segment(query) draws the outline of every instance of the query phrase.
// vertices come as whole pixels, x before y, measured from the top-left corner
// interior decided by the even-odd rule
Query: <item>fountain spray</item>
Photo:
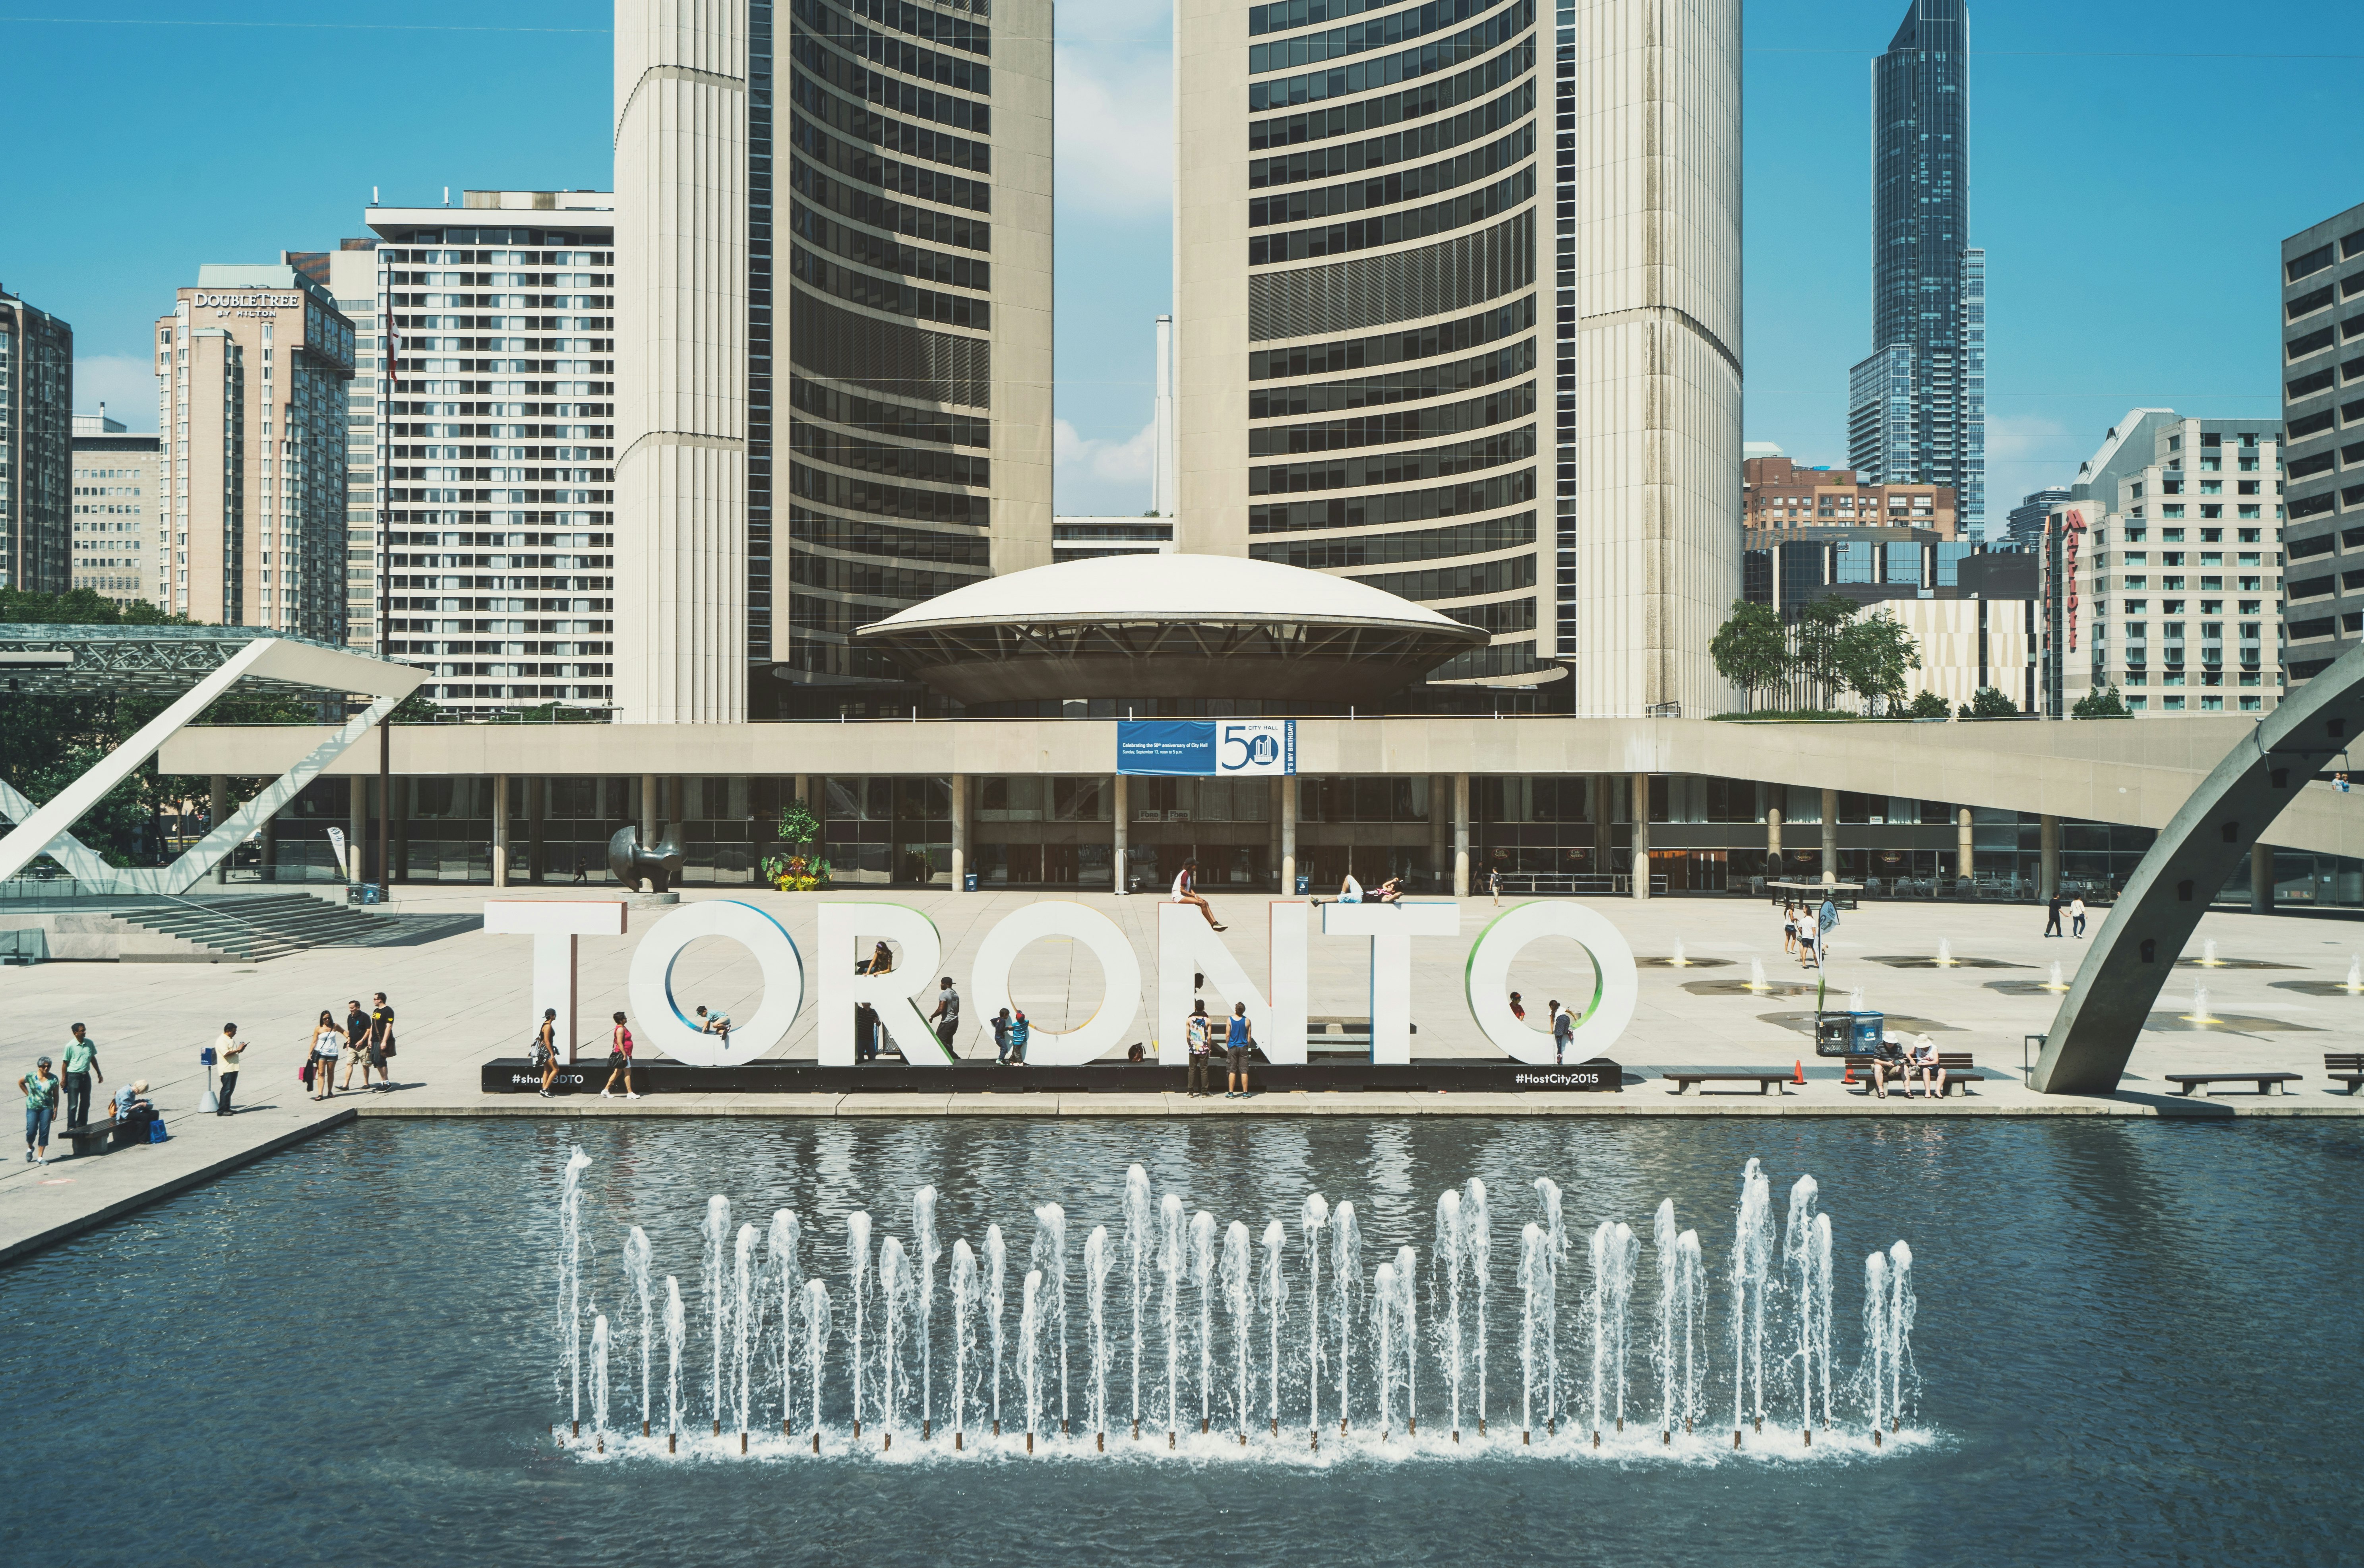
[[[1214,1266],[1215,1220],[1210,1212],[1200,1211],[1192,1218],[1189,1234],[1191,1278],[1199,1307],[1199,1384],[1201,1395],[1201,1433],[1210,1430],[1213,1354],[1211,1340],[1215,1287]]]
[[[563,1170],[561,1207],[561,1243],[557,1309],[565,1343],[571,1407],[570,1420],[579,1435],[582,1396],[580,1299],[581,1272],[581,1174],[592,1161],[578,1146],[571,1151]]]
[[[1639,1243],[1628,1225],[1604,1221],[1594,1231],[1590,1250],[1593,1282],[1590,1296],[1592,1331],[1591,1419],[1596,1442],[1610,1421],[1622,1432],[1628,1385],[1628,1327],[1632,1287],[1639,1262]]]
[[[846,1218],[851,1271],[851,1292],[853,1313],[851,1362],[853,1437],[860,1438],[863,1409],[864,1344],[870,1258],[871,1217],[864,1211],[853,1211]]]
[[[901,1239],[888,1235],[880,1244],[879,1274],[882,1327],[879,1364],[881,1423],[886,1448],[891,1446],[901,1407],[908,1394],[909,1377],[901,1359],[902,1341],[908,1330],[914,1293],[913,1272]]]
[[[1252,1325],[1252,1251],[1250,1235],[1244,1223],[1234,1219],[1226,1229],[1221,1258],[1221,1287],[1231,1319],[1235,1355],[1235,1385],[1234,1418],[1243,1445],[1246,1440],[1248,1411],[1248,1359]]]
[[[1412,1248],[1407,1245],[1399,1248],[1396,1259],[1398,1317],[1398,1334],[1404,1363],[1405,1411],[1409,1433],[1417,1434],[1416,1375],[1417,1368],[1416,1256]]]
[[[1345,1433],[1351,1411],[1351,1381],[1350,1352],[1355,1323],[1355,1302],[1362,1288],[1359,1229],[1354,1203],[1347,1201],[1340,1203],[1331,1221],[1333,1285],[1338,1323],[1338,1407],[1342,1438]]]
[[[1792,1300],[1792,1356],[1798,1369],[1801,1426],[1810,1429],[1815,1423],[1815,1366],[1828,1332],[1820,1314],[1827,1300],[1818,1304],[1815,1290],[1814,1235],[1818,1185],[1811,1174],[1801,1175],[1792,1186],[1783,1234],[1781,1254],[1785,1286]]]
[[[1042,1295],[1043,1276],[1040,1269],[1031,1269],[1022,1281],[1018,1372],[1025,1410],[1027,1451],[1031,1454],[1043,1405],[1042,1347]]]
[[[1151,1244],[1152,1200],[1150,1182],[1143,1167],[1134,1163],[1127,1173],[1123,1208],[1131,1274],[1132,1330],[1132,1421],[1137,1437],[1141,1417],[1140,1386],[1143,1340],[1143,1272]]]
[[[1306,1355],[1308,1377],[1309,1430],[1318,1432],[1321,1423],[1320,1409],[1322,1351],[1321,1297],[1321,1233],[1328,1222],[1328,1207],[1321,1194],[1314,1193],[1305,1197],[1300,1222],[1307,1253],[1308,1286],[1308,1334]]]
[[[792,1430],[794,1407],[792,1381],[795,1321],[805,1281],[799,1256],[801,1228],[797,1215],[786,1208],[775,1212],[766,1237],[767,1265],[780,1284],[780,1367],[784,1436]]]
[[[677,1279],[669,1274],[665,1279],[666,1300],[663,1309],[663,1323],[668,1350],[668,1452],[675,1451],[681,1426],[680,1365],[686,1340],[686,1315]]]
[[[626,1270],[636,1295],[640,1309],[641,1333],[641,1436],[650,1436],[651,1412],[651,1378],[653,1327],[651,1276],[652,1244],[642,1229],[635,1225],[629,1229],[623,1251]]]
[[[1284,1266],[1288,1238],[1283,1225],[1277,1219],[1269,1221],[1262,1240],[1266,1254],[1263,1285],[1263,1303],[1267,1319],[1269,1340],[1268,1391],[1269,1417],[1274,1435],[1278,1432],[1278,1408],[1281,1387],[1280,1362],[1280,1337],[1288,1291]]]
[[[758,1336],[757,1325],[752,1320],[760,1308],[754,1287],[753,1256],[758,1238],[754,1226],[745,1223],[737,1233],[735,1250],[735,1282],[733,1324],[733,1348],[736,1368],[734,1413],[742,1452],[746,1451],[750,1415],[752,1345]]]
[[[1538,1224],[1531,1222],[1522,1227],[1515,1280],[1522,1292],[1520,1357],[1522,1373],[1522,1443],[1531,1441],[1535,1389],[1539,1372],[1548,1373],[1544,1354],[1539,1341],[1544,1334],[1543,1320],[1547,1317],[1552,1284],[1548,1233]]]
[[[597,1451],[604,1452],[604,1436],[608,1425],[608,1370],[609,1324],[605,1313],[595,1316],[591,1339],[591,1387],[595,1440]]]
[[[935,1267],[941,1253],[935,1225],[936,1189],[931,1184],[915,1189],[911,1200],[913,1242],[918,1257],[916,1323],[922,1371],[922,1395],[920,1411],[923,1439],[931,1435],[932,1408],[931,1347],[931,1325]]]
[[[1430,1307],[1433,1318],[1438,1311],[1437,1281],[1444,1282],[1444,1316],[1435,1322],[1441,1362],[1451,1391],[1450,1429],[1457,1441],[1461,1416],[1464,1370],[1461,1309],[1462,1272],[1460,1261],[1464,1234],[1460,1195],[1449,1189],[1438,1198],[1435,1220],[1435,1244],[1432,1258]]]
[[[1732,1261],[1732,1307],[1734,1347],[1734,1418],[1735,1429],[1741,1427],[1752,1408],[1748,1397],[1753,1378],[1754,1417],[1760,1422],[1764,1414],[1763,1341],[1766,1294],[1769,1287],[1772,1225],[1768,1180],[1760,1172],[1760,1161],[1751,1157],[1745,1167]]]
[[[1162,1198],[1159,1212],[1158,1266],[1165,1281],[1161,1316],[1165,1338],[1166,1406],[1170,1447],[1180,1428],[1179,1366],[1182,1334],[1180,1320],[1180,1283],[1186,1268],[1186,1216],[1180,1196],[1170,1192]]]
[[[820,1452],[826,1349],[830,1334],[831,1305],[825,1281],[814,1276],[805,1285],[804,1321],[807,1344],[808,1380],[811,1390],[813,1452]]]
[[[1106,1284],[1113,1262],[1110,1252],[1108,1228],[1096,1225],[1086,1240],[1084,1257],[1090,1342],[1089,1363],[1091,1382],[1087,1413],[1103,1450],[1108,1421],[1107,1374],[1111,1360],[1106,1335]]]
[[[700,1232],[705,1243],[701,1283],[709,1320],[709,1404],[715,1435],[720,1435],[723,1400],[723,1343],[730,1309],[724,1262],[730,1207],[729,1198],[717,1194],[709,1198]]]
[[[965,1237],[954,1240],[950,1284],[953,1302],[954,1368],[953,1375],[953,1418],[956,1450],[962,1448],[965,1423],[965,1403],[969,1389],[968,1365],[976,1351],[976,1317],[980,1293],[977,1260]]]
[[[1001,1424],[1001,1396],[1004,1352],[1004,1315],[1006,1246],[998,1225],[988,1225],[985,1245],[987,1272],[987,1286],[985,1297],[992,1347],[992,1375],[991,1418],[993,1434],[998,1437]]]
[[[1043,1273],[1043,1307],[1046,1322],[1055,1324],[1058,1345],[1060,1431],[1067,1432],[1069,1420],[1068,1373],[1068,1323],[1066,1305],[1066,1236],[1065,1209],[1055,1202],[1036,1207],[1037,1227],[1030,1263]]]
[[[1486,1188],[1481,1179],[1471,1177],[1465,1184],[1463,1216],[1466,1231],[1462,1255],[1472,1282],[1475,1309],[1474,1362],[1477,1380],[1478,1432],[1485,1434],[1488,1412],[1487,1315],[1490,1237]]]

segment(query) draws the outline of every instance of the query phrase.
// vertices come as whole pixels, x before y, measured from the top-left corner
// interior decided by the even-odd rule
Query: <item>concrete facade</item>
[[[2280,248],[2284,428],[2288,435],[2287,554],[2292,568],[2284,622],[2290,645],[2289,675],[2293,684],[2310,679],[2364,636],[2364,446],[2355,433],[2364,423],[2364,398],[2354,390],[2364,382],[2364,359],[2354,357],[2353,344],[2364,323],[2348,304],[2364,286],[2364,204],[2290,236]]]
[[[1738,591],[1739,335],[1738,7],[1727,0],[1603,0],[1565,7],[1462,5],[1340,27],[1307,23],[1304,8],[1187,0],[1176,10],[1178,450],[1183,550],[1261,558],[1361,576],[1488,631],[1492,640],[1430,678],[1533,688],[1548,709],[1634,717],[1658,704],[1725,706],[1705,645]],[[1555,22],[1572,69],[1551,67]]]
[[[1051,9],[1047,0],[1021,0],[986,17],[965,7],[885,12],[882,33],[825,5],[791,9],[758,0],[618,0],[615,112],[619,255],[619,549],[640,566],[619,588],[616,705],[632,720],[716,722],[774,717],[863,682],[903,687],[896,673],[851,647],[853,628],[976,578],[1051,561]]]
[[[159,437],[129,433],[122,422],[106,417],[102,404],[98,416],[76,416],[72,459],[72,587],[89,589],[122,605],[148,599],[157,584],[151,578],[162,552]]]
[[[171,539],[157,550],[157,580],[172,574],[162,606],[202,623],[264,627],[323,641],[341,641],[345,634],[344,577],[346,385],[353,374],[354,332],[328,289],[286,264],[201,266],[196,287],[178,290],[174,309],[155,323],[162,479],[172,491]]]
[[[63,593],[72,585],[72,329],[66,322],[0,289],[0,584],[37,593]]]

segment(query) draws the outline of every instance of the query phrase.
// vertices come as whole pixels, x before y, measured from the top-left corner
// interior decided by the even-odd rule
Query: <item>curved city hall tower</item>
[[[1536,687],[1547,710],[1623,717],[1668,702],[1698,714],[1727,706],[1706,646],[1740,591],[1740,5],[1734,0],[1441,0],[1408,7],[1346,0],[1178,0],[1176,24],[1182,549],[1251,555],[1355,575],[1490,631],[1491,640],[1431,677]]]
[[[845,6],[835,0],[616,0],[618,450],[617,704],[628,722],[730,722],[775,717],[891,673],[849,640],[854,628],[983,576],[1050,562],[1051,522],[1051,0],[965,0]]]

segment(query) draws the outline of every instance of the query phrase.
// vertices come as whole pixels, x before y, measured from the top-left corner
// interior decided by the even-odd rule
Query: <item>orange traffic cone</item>
[[[1857,1082],[1852,1078],[1852,1057],[1846,1060],[1842,1080],[1843,1084],[1851,1085]]]
[[[1794,1085],[1802,1086],[1805,1083],[1802,1072],[1802,1059],[1797,1059],[1795,1075],[1792,1081]]]

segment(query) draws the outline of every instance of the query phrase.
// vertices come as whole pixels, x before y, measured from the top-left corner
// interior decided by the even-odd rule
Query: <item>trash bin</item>
[[[1295,894],[1300,896],[1310,895],[1310,873],[1299,873],[1296,879]]]
[[[963,891],[972,893],[978,891],[979,887],[978,873],[972,871],[964,873],[964,881]]]

